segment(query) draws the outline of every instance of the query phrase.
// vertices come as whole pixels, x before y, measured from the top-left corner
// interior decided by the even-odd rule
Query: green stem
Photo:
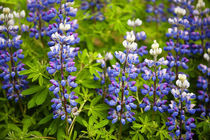
[[[122,89],[121,102],[121,106],[120,117],[120,121],[119,136],[119,140],[121,140],[122,130],[122,125],[121,120],[123,112],[123,108],[124,96],[124,91],[125,83],[126,82],[122,81],[122,87],[121,91]],[[127,49],[125,61],[123,68],[122,77],[124,73],[124,77],[125,75],[125,70],[127,63],[127,59],[129,52],[129,50]]]
[[[74,126],[76,119],[77,116],[74,116],[73,120],[68,130],[69,136],[70,140],[71,138]],[[82,109],[87,101],[88,100],[84,100],[83,104],[81,105],[78,111],[79,114],[82,110]]]

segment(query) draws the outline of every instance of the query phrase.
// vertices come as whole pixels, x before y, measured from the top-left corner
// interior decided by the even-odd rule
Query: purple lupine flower
[[[196,127],[194,123],[194,119],[192,118],[186,119],[186,113],[194,114],[196,110],[197,109],[194,109],[195,104],[192,104],[191,100],[196,98],[195,94],[191,93],[189,93],[187,89],[188,89],[190,85],[186,78],[187,78],[185,74],[179,74],[178,77],[179,78],[176,82],[176,87],[171,90],[171,92],[175,99],[175,101],[171,101],[171,104],[169,104],[168,112],[172,115],[168,118],[168,122],[166,122],[166,124],[168,127],[168,131],[170,131],[170,134],[173,138],[178,139],[182,139],[183,130],[183,126],[185,126],[186,134],[188,138],[186,139],[192,139],[193,134],[191,130],[192,129]]]
[[[127,32],[126,40],[122,43],[126,49],[126,51],[122,52],[121,51],[117,52],[116,50],[115,55],[115,56],[118,60],[120,63],[117,62],[115,65],[112,65],[112,68],[110,67],[107,68],[107,72],[110,82],[109,86],[108,87],[108,93],[105,99],[105,101],[108,105],[112,107],[110,110],[109,114],[108,119],[112,120],[112,123],[116,123],[119,119],[121,121],[120,125],[125,125],[126,121],[131,122],[135,120],[134,115],[136,113],[132,112],[132,109],[136,109],[137,105],[134,104],[135,99],[134,97],[129,95],[131,91],[132,92],[137,92],[137,87],[135,86],[136,82],[136,81],[133,80],[138,76],[137,69],[135,66],[135,64],[139,63],[139,59],[137,54],[135,53],[137,48],[137,43],[135,43],[135,39],[136,39],[134,31],[130,31],[132,32]]]
[[[0,42],[0,64],[1,64],[0,68],[1,72],[0,77],[3,79],[2,84],[2,89],[6,90],[7,98],[10,100],[14,99],[15,101],[16,102],[22,98],[23,97],[21,93],[23,90],[27,88],[28,82],[26,81],[27,77],[28,76],[18,74],[24,70],[24,65],[20,60],[24,58],[24,56],[22,53],[23,49],[20,49],[20,45],[22,44],[21,35],[17,34],[20,32],[19,27],[20,26],[14,25],[15,23],[13,13],[11,13],[9,8],[3,8],[3,12],[0,16],[0,20],[2,21],[1,29]],[[23,14],[20,15],[23,16]]]
[[[141,88],[141,93],[145,96],[153,96],[153,102],[150,103],[149,99],[148,97],[144,97],[143,101],[140,105],[140,108],[144,108],[144,111],[147,111],[151,109],[151,108],[155,111],[160,111],[161,113],[166,110],[167,110],[166,101],[167,100],[163,100],[164,96],[167,95],[170,89],[169,85],[166,83],[164,81],[166,74],[167,69],[161,69],[162,64],[163,65],[167,65],[168,63],[168,61],[163,58],[163,57],[158,60],[157,59],[158,55],[161,54],[162,50],[163,49],[159,48],[159,44],[158,44],[155,39],[154,44],[152,44],[152,49],[150,49],[150,54],[155,58],[152,60],[145,59],[145,65],[141,68],[142,74],[142,78],[145,80],[150,80],[150,79],[155,83],[150,86],[145,84],[144,84],[142,90]],[[152,67],[154,67],[154,71],[151,70]]]
[[[40,0],[27,0],[27,9],[30,11],[28,16],[26,20],[33,23],[33,27],[29,29],[30,33],[29,37],[36,37],[34,38],[38,39],[42,37],[46,34],[46,30],[50,21],[56,16],[57,12],[53,7],[52,9],[53,4],[57,2],[58,3],[60,3],[60,0],[50,0],[46,1]]]
[[[108,2],[107,0],[100,0],[90,1],[90,2],[87,0],[82,0],[81,6],[81,10],[84,10],[85,11],[84,14],[85,15],[92,20],[102,21],[106,19],[105,18],[103,11],[102,13],[104,7],[105,7]]]
[[[146,3],[148,3],[147,5],[146,12],[149,13],[149,16],[147,16],[147,22],[154,22],[158,23],[162,21],[163,22],[167,21],[167,17],[165,11],[164,12],[165,8],[163,3],[159,3],[158,0],[146,0],[149,1]]]
[[[58,77],[50,80],[52,86],[48,90],[52,91],[55,97],[51,100],[52,104],[53,114],[53,118],[55,119],[59,117],[63,120],[67,120],[70,124],[72,122],[71,115],[78,115],[79,113],[77,107],[76,108],[77,102],[74,100],[78,98],[73,91],[69,91],[67,87],[75,88],[78,86],[75,82],[76,77],[71,75],[67,75],[67,73],[70,74],[73,72],[77,71],[77,69],[74,62],[75,58],[78,54],[79,48],[77,47],[71,47],[79,42],[78,34],[74,32],[78,27],[77,20],[70,21],[70,17],[64,17],[61,15],[68,13],[68,16],[75,16],[77,10],[73,8],[67,4],[58,3],[61,5],[61,9],[55,10],[51,14],[57,15],[56,20],[57,22],[51,25],[47,28],[48,34],[51,38],[51,41],[47,43],[50,47],[51,52],[48,52],[48,56],[50,60],[48,68],[47,66],[47,71],[51,74],[60,73],[60,77]],[[73,11],[69,11],[69,9],[73,9]],[[54,4],[54,1],[49,2]]]

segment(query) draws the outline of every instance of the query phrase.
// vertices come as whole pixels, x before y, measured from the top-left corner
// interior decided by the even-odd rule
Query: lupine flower
[[[158,44],[155,39],[154,42],[152,45],[152,47],[149,52],[153,56],[153,60],[144,59],[146,60],[144,61],[146,65],[141,68],[142,73],[143,71],[142,78],[145,80],[152,80],[155,82],[151,86],[144,84],[142,90],[141,88],[141,93],[146,96],[147,96],[148,93],[149,96],[153,96],[153,102],[149,101],[149,99],[148,97],[144,97],[143,101],[140,105],[139,104],[140,108],[144,108],[144,111],[147,111],[151,109],[152,107],[154,111],[155,111],[159,110],[161,113],[166,110],[167,110],[167,106],[165,105],[166,101],[167,100],[163,100],[164,96],[167,95],[170,89],[167,83],[164,82],[165,77],[167,76],[166,71],[166,69],[161,69],[161,65],[167,65],[168,63],[168,61],[163,59],[163,57],[158,60],[157,57],[162,53],[162,49],[160,47],[159,49],[159,44]],[[151,69],[151,67],[154,67],[154,73]]]
[[[103,9],[106,5],[109,2],[106,0],[97,0],[88,2],[90,1],[88,0],[82,0],[81,6],[81,10],[82,10],[86,11],[84,13],[87,17],[91,17],[89,18],[93,20],[101,21],[105,20],[105,17],[103,13]],[[92,14],[89,14],[89,12],[90,10],[91,11],[90,13]]]
[[[188,89],[190,85],[188,81],[187,80],[187,76],[184,74],[180,74],[178,75],[178,79],[176,82],[176,88],[172,88],[171,92],[175,99],[175,101],[171,101],[171,104],[169,104],[168,112],[171,114],[171,117],[168,117],[168,122],[166,122],[166,124],[168,127],[168,131],[170,131],[170,136],[171,134],[172,138],[179,139],[183,139],[182,135],[183,133],[183,128],[185,128],[186,132],[186,139],[192,139],[193,135],[192,131],[191,130],[197,126],[194,123],[195,120],[192,117],[188,119],[186,117],[186,113],[194,114],[196,110],[197,109],[194,109],[195,104],[192,104],[191,99],[195,99],[196,97],[196,95],[192,93],[189,93],[187,89]]]
[[[137,105],[134,104],[135,98],[129,95],[130,92],[135,92],[137,91],[137,87],[135,86],[136,82],[132,81],[138,76],[137,69],[134,64],[140,63],[139,62],[138,55],[135,53],[137,48],[137,44],[135,41],[136,37],[134,31],[130,31],[132,32],[128,32],[125,38],[127,39],[123,41],[123,45],[126,49],[127,50],[124,52],[118,51],[115,52],[115,56],[119,61],[120,63],[117,62],[116,65],[112,65],[112,68],[110,67],[107,68],[107,72],[109,77],[110,83],[108,87],[108,94],[105,99],[105,102],[112,107],[110,110],[109,114],[108,119],[112,120],[112,123],[116,123],[119,119],[122,122],[119,124],[125,125],[126,121],[131,122],[135,120],[134,115],[136,113],[132,112],[132,109],[136,109]]]
[[[106,64],[108,60],[112,60],[113,59],[113,55],[112,54],[108,52],[108,54],[107,52],[105,56],[104,59],[100,53],[99,52],[98,58],[102,58],[95,61],[98,63],[100,63],[103,70],[104,71],[100,72],[98,71],[100,77],[96,77],[98,76],[94,75],[94,80],[101,80],[101,85],[103,85],[103,90],[102,88],[100,89],[96,89],[97,93],[100,95],[104,95],[105,98],[107,91],[107,79],[108,81],[107,77],[108,75],[107,70],[107,66]]]
[[[47,28],[49,23],[56,15],[57,11],[53,8],[52,9],[52,4],[57,3],[55,2],[60,3],[60,0],[50,0],[46,1],[40,0],[27,0],[27,8],[30,12],[29,13],[29,17],[27,17],[27,21],[31,22],[33,23],[33,27],[30,28],[30,37],[35,37],[37,39],[44,36],[46,33],[46,28]]]
[[[147,0],[148,2],[146,12],[150,14],[147,18],[147,22],[154,22],[158,23],[162,21],[164,22],[168,20],[167,19],[166,14],[164,10],[165,10],[164,4],[162,3],[158,3],[158,0]]]
[[[77,83],[75,83],[75,81],[76,77],[71,75],[66,76],[65,72],[69,74],[73,72],[77,71],[74,60],[78,53],[79,49],[78,47],[73,47],[71,46],[79,42],[78,34],[73,32],[78,28],[77,21],[77,20],[70,21],[70,17],[65,17],[62,15],[68,12],[69,8],[72,9],[72,7],[66,7],[67,5],[69,6],[73,4],[74,3],[68,4],[69,3],[63,4],[60,3],[61,7],[56,11],[60,11],[57,14],[56,20],[57,22],[51,25],[47,28],[48,32],[48,34],[51,38],[51,41],[47,43],[50,47],[51,51],[47,53],[50,60],[50,65],[51,66],[47,67],[47,71],[51,74],[58,73],[60,73],[60,77],[57,78],[57,81],[55,78],[50,80],[50,81],[52,85],[48,90],[52,91],[55,97],[50,101],[54,104],[52,105],[53,113],[53,118],[55,119],[59,117],[63,120],[65,120],[69,122],[67,123],[72,123],[71,115],[75,116],[79,114],[77,111],[77,106],[76,108],[77,102],[74,100],[78,98],[72,90],[70,91],[66,88],[69,87],[72,89],[77,87]],[[76,14],[72,14],[73,17]],[[62,8],[65,7],[64,9]]]
[[[168,41],[170,42],[166,42],[166,47],[164,47],[165,52],[166,51],[171,51],[167,54],[169,55],[166,57],[169,63],[168,64],[168,73],[170,73],[172,77],[173,76],[175,75],[175,79],[174,78],[170,79],[168,79],[168,83],[171,85],[173,85],[172,81],[178,79],[178,75],[180,70],[180,67],[183,67],[184,69],[188,69],[187,63],[190,61],[185,57],[182,56],[186,54],[190,55],[190,46],[191,44],[189,42],[190,37],[189,36],[189,30],[188,30],[190,26],[189,20],[186,17],[186,11],[184,8],[177,6],[174,10],[174,12],[176,16],[172,18],[169,18],[168,21],[171,25],[172,23],[172,28],[169,28],[167,33],[166,36],[172,38]],[[174,54],[171,52],[175,52],[175,53],[174,57],[172,54]],[[178,1],[174,1],[177,2],[178,4]],[[183,31],[182,29],[183,27]]]
[[[27,88],[27,86],[28,82],[26,80],[27,76],[18,74],[23,70],[24,70],[24,64],[19,60],[24,58],[24,56],[22,53],[23,49],[20,49],[20,45],[22,44],[21,35],[18,34],[20,30],[19,31],[19,26],[15,25],[14,16],[12,12],[11,12],[9,8],[3,8],[3,12],[0,16],[0,21],[1,19],[2,23],[0,26],[1,31],[0,42],[0,64],[1,64],[0,68],[1,72],[0,77],[3,79],[2,84],[2,89],[6,90],[7,94],[7,98],[10,100],[14,99],[15,101],[16,102],[22,98],[23,97],[21,93],[23,90]],[[23,16],[22,13],[21,16]]]

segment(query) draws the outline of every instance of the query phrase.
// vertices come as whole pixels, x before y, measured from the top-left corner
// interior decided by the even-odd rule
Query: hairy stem
[[[181,109],[179,109],[180,119],[180,123],[179,121],[180,125],[179,123],[180,131],[180,133],[179,140],[181,140],[182,136],[181,138],[182,132],[182,124],[181,113],[183,109],[182,96],[182,91],[184,90],[181,90],[181,96],[180,101],[181,105]]]
[[[66,135],[68,135],[68,119],[67,121],[68,117],[68,114],[66,108],[67,110],[67,105],[66,107],[67,102],[64,96],[63,97],[63,102],[65,113],[66,128]],[[61,65],[61,79],[64,80],[64,75],[63,60],[63,44],[61,44],[60,59],[61,57],[60,61]],[[63,85],[62,88],[63,96],[65,93],[65,88]]]
[[[71,138],[74,126],[76,119],[77,116],[74,116],[73,120],[68,130],[69,136],[69,138]],[[78,111],[79,114],[82,110],[84,106],[87,101],[88,100],[84,100],[83,104],[81,105]]]
[[[176,52],[175,61],[176,66],[175,64],[176,68],[176,71],[175,72],[176,76],[175,81],[179,80],[178,79],[178,72],[179,72],[177,63],[178,61],[178,52]],[[175,47],[178,47],[179,43],[179,31],[177,26],[177,37]]]
[[[120,119],[120,125],[119,136],[119,140],[121,140],[122,130],[122,125],[121,120],[123,112],[123,106],[124,102],[123,104],[124,100],[124,93],[125,83],[126,82],[122,81],[122,86],[121,90],[122,90],[121,100],[121,104]],[[127,63],[127,59],[129,51],[128,48],[126,52],[126,57],[125,62],[123,67],[122,76],[125,76],[125,70]]]

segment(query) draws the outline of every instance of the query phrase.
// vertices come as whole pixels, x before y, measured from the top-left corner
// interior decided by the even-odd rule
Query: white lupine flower
[[[159,45],[155,39],[154,42],[152,45],[152,49],[156,49],[160,46]]]
[[[178,6],[178,7],[175,8],[174,11],[177,15],[184,16],[186,14],[186,10]]]
[[[128,26],[134,27],[135,26],[135,22],[129,19],[127,22]]]
[[[193,12],[193,16],[194,15],[198,16],[199,15],[199,11],[198,10],[194,10]]]
[[[56,33],[52,34],[51,37],[53,40],[59,40],[60,35],[59,35],[57,31]]]
[[[207,49],[208,54],[210,54],[210,48]]]
[[[176,84],[178,87],[182,87],[182,83],[179,79],[178,81],[177,79]]]
[[[5,16],[3,15],[5,14],[0,14],[0,20],[3,20]]]
[[[205,2],[202,0],[198,0],[198,2],[196,6],[197,9],[201,9],[205,7]]]
[[[186,75],[184,74],[179,74],[178,77],[183,83],[186,79]]]
[[[188,81],[186,79],[183,83],[183,86],[181,87],[185,88],[189,88],[190,85]]]
[[[139,26],[143,23],[142,22],[138,17],[135,21],[135,26]]]
[[[3,26],[0,26],[0,31],[6,30],[4,29],[7,27]]]
[[[14,20],[12,19],[8,21],[8,25],[13,26],[14,24]]]
[[[174,96],[176,95],[180,95],[180,91],[177,89],[172,89],[171,92]]]
[[[133,42],[131,43],[126,40],[124,40],[123,43],[123,45],[126,49],[135,50],[137,49],[137,43]]]
[[[60,30],[65,31],[69,30],[70,28],[70,24],[66,24],[60,23],[59,28]]]
[[[3,8],[3,13],[8,14],[10,13],[10,9],[7,7],[5,8]]]
[[[189,108],[192,109],[195,107],[195,104],[190,104]]]
[[[25,11],[23,9],[20,13],[20,17],[23,18],[25,17]]]
[[[72,2],[67,2],[66,5],[68,7],[72,7],[70,6],[74,5],[74,1]]]
[[[71,40],[69,41],[74,41],[75,39],[74,35],[69,35],[71,36],[66,37],[66,41]]]
[[[100,58],[102,59],[99,59],[95,61],[98,63],[105,64],[105,62],[102,58],[102,57],[103,56],[99,53],[97,57]]]
[[[134,50],[138,49],[137,48],[137,43],[134,42],[129,45],[129,49]]]
[[[154,42],[152,45],[152,49],[150,49],[150,54],[154,56],[156,56],[162,53],[162,49],[158,47],[160,46],[159,45],[156,41],[155,39]]]
[[[54,46],[50,47],[50,48],[53,53],[54,49],[56,51],[58,51],[59,47],[59,45],[57,44]]]
[[[113,59],[113,55],[109,52],[107,52],[105,56],[105,60],[112,60]]]
[[[182,92],[182,97],[186,97],[187,95],[187,93],[186,92]]]
[[[134,42],[135,40],[135,35],[133,31],[129,32],[127,32],[126,39],[128,42]]]
[[[203,57],[204,57],[204,60],[205,58],[208,62],[210,59],[210,58],[208,54],[206,52]]]
[[[19,18],[20,18],[20,14],[18,12],[14,11],[13,13],[14,17]]]
[[[9,19],[13,19],[13,14],[10,14],[9,12],[8,17]]]
[[[168,28],[168,33],[172,33],[173,31],[173,29],[172,28]]]
[[[185,74],[179,74],[178,77],[179,78],[176,82],[176,85],[181,88],[185,88],[185,89],[189,88],[190,85],[186,78],[187,78]]]
[[[174,20],[171,18],[168,19],[169,24],[174,24]]]

